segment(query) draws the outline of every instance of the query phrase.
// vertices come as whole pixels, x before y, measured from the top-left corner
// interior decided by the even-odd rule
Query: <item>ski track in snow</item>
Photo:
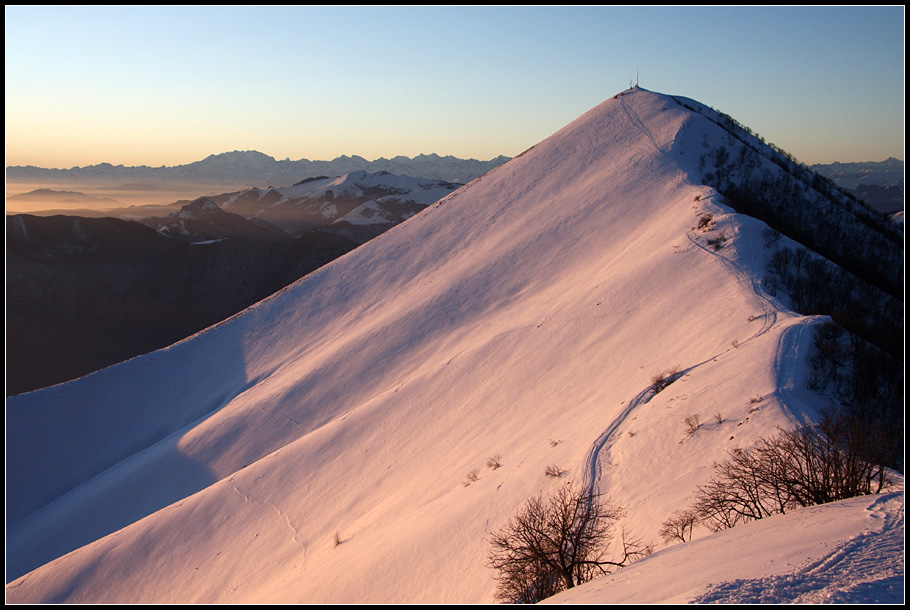
[[[873,517],[885,520],[881,531],[863,533],[849,540],[822,558],[811,561],[791,573],[749,580],[736,580],[718,585],[691,603],[747,604],[752,603],[869,603],[872,599],[877,603],[904,603],[904,557],[903,494],[901,496],[902,509],[899,517],[889,516],[879,499],[873,509]],[[775,357],[775,369],[778,373],[776,393],[781,406],[795,423],[806,417],[810,411],[796,392],[803,333],[812,328],[824,316],[806,316],[799,319],[781,330]],[[637,394],[595,441],[587,457],[582,484],[592,497],[598,493],[598,482],[602,475],[601,458],[615,441],[614,434],[636,408],[647,403],[657,394],[649,386]],[[778,309],[774,301],[763,293],[759,282],[742,265],[703,245],[688,232],[689,241],[722,263],[739,283],[758,298],[763,310],[762,325],[745,343],[764,335],[779,324]],[[731,350],[735,346],[702,362],[679,372],[674,381]]]
[[[785,329],[781,334],[776,352],[775,368],[778,372],[777,387],[776,393],[782,406],[794,422],[805,422],[811,410],[796,393],[796,378],[800,358],[799,347],[803,342],[802,335],[824,316],[809,316],[799,320],[794,324]],[[793,410],[797,405],[799,408],[798,412]]]
[[[901,508],[899,515],[887,513],[884,506],[892,496],[882,496],[869,508],[872,518],[884,521],[880,531],[868,531],[851,538],[823,557],[813,560],[786,574],[746,580],[740,579],[718,584],[707,593],[695,599],[690,603],[751,604],[766,603],[815,604],[904,603],[904,495],[900,493]]]
[[[587,457],[587,466],[584,468],[582,486],[589,491],[592,501],[598,490],[597,483],[602,475],[602,467],[599,457],[615,432],[635,409],[642,404],[646,404],[654,395],[651,387],[649,386],[636,395],[603,433],[595,441]]]
[[[631,107],[621,96],[619,100],[622,108],[633,126],[639,130],[651,143],[659,154],[664,152],[655,139],[651,131],[634,108]]]
[[[801,343],[802,333],[818,320],[821,316],[810,316],[798,320],[796,324],[782,330],[776,354],[775,367],[778,372],[777,391],[781,405],[794,421],[799,421],[790,404],[801,405],[800,413],[806,414],[804,403],[794,393],[796,373],[799,359],[798,347]],[[764,293],[758,280],[740,264],[701,244],[690,233],[686,233],[690,242],[709,255],[720,261],[742,286],[753,293],[758,298],[763,311],[761,328],[744,341],[699,363],[680,371],[670,385],[699,367],[742,345],[767,333],[779,323],[778,310],[773,300]],[[612,444],[613,436],[616,431],[636,408],[647,403],[656,395],[650,385],[636,395],[622,411],[594,442],[586,460],[582,485],[590,494],[592,498],[598,493],[598,484],[603,472],[601,458]]]
[[[739,263],[726,257],[720,252],[709,248],[700,242],[690,232],[685,235],[692,244],[722,263],[731,273],[740,285],[753,293],[759,301],[763,310],[762,321],[762,326],[748,341],[766,333],[778,322],[778,309],[772,299],[765,294],[758,279]]]
[[[799,347],[802,343],[803,333],[826,316],[813,315],[800,317],[790,326],[782,330],[776,354],[775,368],[778,372],[777,391],[779,402],[794,423],[803,422],[811,410],[795,392],[796,380],[800,357]],[[741,285],[752,292],[758,298],[763,310],[762,327],[743,343],[765,334],[779,323],[778,310],[773,299],[763,292],[760,281],[743,266],[698,242],[692,234],[687,233],[690,242],[724,264]]]

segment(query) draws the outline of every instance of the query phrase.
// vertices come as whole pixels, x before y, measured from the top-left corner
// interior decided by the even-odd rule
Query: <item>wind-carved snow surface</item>
[[[128,603],[490,603],[497,585],[486,563],[490,533],[504,525],[529,497],[570,483],[598,489],[627,511],[619,526],[660,551],[592,585],[661,564],[660,557],[710,562],[715,583],[767,577],[776,551],[746,526],[714,535],[698,530],[693,541],[665,549],[657,532],[673,511],[687,505],[726,453],[814,415],[828,401],[805,390],[806,356],[816,319],[797,315],[761,290],[765,259],[761,223],[732,213],[698,175],[703,143],[726,141],[719,127],[668,97],[637,88],[601,104],[549,138],[359,248],[219,325],[169,347],[65,384],[7,400],[7,599],[13,602]],[[799,562],[823,559],[844,537],[845,528],[803,530],[796,513],[747,525],[780,528],[780,537],[801,548]],[[653,570],[666,595],[654,601],[689,601],[712,590]],[[705,245],[712,234],[695,228],[704,213],[729,237],[720,251]],[[648,391],[652,375],[675,366],[683,373],[658,395]],[[849,512],[855,535],[871,500],[817,509]],[[749,541],[767,555],[735,571],[737,546]],[[695,414],[704,423],[687,435],[684,419]],[[902,514],[903,502],[882,504],[887,515]],[[483,468],[493,454],[501,455],[501,468]],[[544,474],[549,464],[565,472],[557,480]],[[465,475],[475,469],[480,476],[465,486]]]

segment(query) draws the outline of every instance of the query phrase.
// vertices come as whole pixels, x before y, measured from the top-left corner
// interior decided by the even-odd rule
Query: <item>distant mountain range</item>
[[[837,162],[829,164],[817,164],[810,166],[811,169],[836,181],[840,187],[855,188],[861,185],[895,186],[904,184],[904,161],[891,157],[881,162],[859,162],[845,163]]]
[[[182,183],[286,186],[314,176],[338,176],[357,171],[382,172],[452,182],[467,183],[509,160],[505,155],[486,161],[431,154],[422,154],[415,157],[397,156],[390,159],[382,158],[371,161],[359,156],[340,156],[330,161],[290,160],[279,160],[257,151],[234,151],[209,156],[202,160],[184,165],[155,167],[114,165],[107,163],[67,169],[53,169],[30,166],[7,166],[7,182],[56,183],[102,182],[135,183]]]
[[[98,207],[103,206],[112,207],[124,205],[117,200],[106,197],[99,197],[75,191],[61,191],[44,188],[6,197],[7,206],[26,205],[39,202],[44,205],[55,204],[64,208],[87,205]]]
[[[501,155],[491,160],[461,159],[450,155],[422,154],[415,157],[398,156],[370,161],[362,157],[342,155],[330,161],[292,160],[279,160],[258,151],[233,151],[209,156],[202,160],[184,165],[154,167],[113,165],[109,163],[66,169],[43,168],[32,166],[10,166],[5,170],[8,183],[58,184],[105,183],[146,190],[165,184],[217,184],[229,186],[261,186],[280,187],[318,176],[339,176],[358,171],[381,172],[466,184],[510,159]],[[854,162],[810,165],[812,170],[835,181],[837,185],[853,193],[876,209],[889,214],[903,210],[904,162],[893,157],[881,162]],[[75,192],[72,197],[61,197],[61,202],[70,205],[78,200],[74,196],[89,197]],[[8,198],[8,202],[25,202],[25,194]]]
[[[882,162],[869,162],[818,164],[810,166],[812,170],[832,180],[840,187],[852,193],[878,211],[891,215],[904,209],[904,162],[892,157]]]

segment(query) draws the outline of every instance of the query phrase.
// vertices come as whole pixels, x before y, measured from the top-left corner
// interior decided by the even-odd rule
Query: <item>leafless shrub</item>
[[[488,557],[488,566],[497,571],[497,598],[506,603],[533,603],[590,580],[598,575],[607,574],[651,552],[637,540],[628,540],[620,533],[621,551],[608,559],[607,551],[615,537],[613,523],[624,515],[620,508],[594,494],[565,485],[545,501],[539,495],[530,499],[506,525],[491,536],[492,549]]]
[[[490,456],[486,464],[490,469],[495,470],[501,467],[501,454],[495,454]]]
[[[340,532],[336,531],[334,534],[333,543],[334,541],[334,547],[336,547],[343,543]]]
[[[566,472],[555,465],[548,465],[545,470],[545,475],[554,478],[559,478]]]
[[[674,540],[678,540],[682,542],[686,542],[691,539],[692,533],[695,526],[698,522],[698,515],[693,509],[684,509],[686,510],[676,511],[668,520],[663,523],[659,534],[665,542],[669,543]]]
[[[714,250],[718,250],[722,248],[724,243],[728,238],[726,234],[722,232],[721,234],[707,240],[708,245],[713,246]]]
[[[556,447],[559,443],[561,441],[557,440],[550,439],[549,441],[551,448],[554,447]]]
[[[684,420],[687,429],[687,433],[690,435],[697,431],[700,427],[700,417],[696,414],[692,414],[694,415],[687,416]]]
[[[725,421],[723,417],[719,412],[715,412],[714,416],[716,424],[721,424]]]
[[[710,214],[705,214],[698,220],[697,228],[705,231],[709,229],[713,224],[713,216]]]
[[[679,376],[680,373],[678,365],[668,370],[657,373],[651,379],[651,389],[656,394],[663,390],[675,381]]]
[[[466,478],[463,482],[463,485],[466,487],[470,485],[471,483],[476,482],[479,478],[479,469],[474,469],[467,473]]]

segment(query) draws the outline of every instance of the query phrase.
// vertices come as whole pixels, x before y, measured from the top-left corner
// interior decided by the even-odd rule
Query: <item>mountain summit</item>
[[[763,290],[765,224],[733,212],[703,180],[699,162],[706,148],[727,142],[728,133],[685,100],[636,88],[609,99],[526,152],[447,196],[412,218],[252,307],[182,342],[63,385],[11,398],[7,402],[7,599],[12,602],[131,603],[489,603],[496,585],[486,561],[490,533],[505,524],[528,498],[567,483],[598,489],[626,509],[622,529],[660,549],[659,526],[707,481],[712,463],[774,431],[811,417],[825,401],[805,388],[811,330],[825,319],[798,315]],[[661,393],[653,392],[654,375],[676,370]],[[684,419],[703,422],[687,432]]]

